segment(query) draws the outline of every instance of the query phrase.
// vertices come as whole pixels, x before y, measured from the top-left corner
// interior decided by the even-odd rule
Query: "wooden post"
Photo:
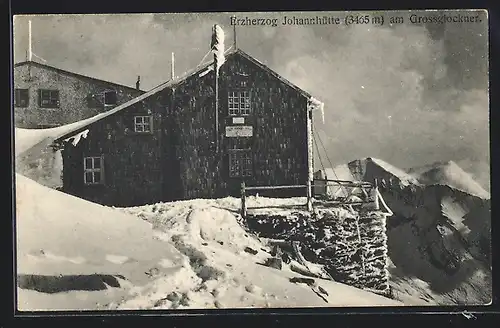
[[[375,201],[375,210],[380,210],[379,197],[378,187],[375,185],[374,189]]]
[[[312,212],[313,208],[312,203],[312,188],[311,181],[309,178],[307,181],[307,210],[310,212]]]
[[[312,190],[311,185],[314,178],[313,171],[314,164],[313,161],[313,137],[312,114],[312,110],[310,109],[308,103],[306,114],[307,147],[307,161],[308,165],[307,188],[307,209],[310,213],[313,210],[312,205],[312,194],[311,196]],[[326,176],[326,170],[325,173]]]
[[[237,47],[237,43],[236,30],[236,24],[234,24],[233,27],[233,42],[234,48],[236,51]]]
[[[214,55],[215,83],[215,148],[216,152],[218,152],[219,146],[219,120],[218,116],[219,106],[219,84],[218,79],[219,81],[219,75],[217,59],[216,55]]]
[[[241,186],[241,216],[244,218],[246,218],[247,213],[246,200],[246,194],[245,183],[246,182],[242,181]]]
[[[325,181],[324,186],[324,195],[325,199],[329,199],[328,192],[329,192],[329,188],[328,179],[326,174],[326,170],[325,172],[325,176],[324,181]]]

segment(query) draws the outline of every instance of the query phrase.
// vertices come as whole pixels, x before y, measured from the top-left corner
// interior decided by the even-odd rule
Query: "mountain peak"
[[[410,169],[409,172],[422,183],[427,184],[436,184],[447,185],[451,187],[479,197],[487,199],[490,198],[490,194],[474,180],[470,174],[466,172],[454,161],[450,160],[451,161],[436,162],[430,165]]]

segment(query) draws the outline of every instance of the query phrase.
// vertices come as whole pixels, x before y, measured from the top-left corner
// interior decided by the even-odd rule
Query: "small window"
[[[14,102],[15,107],[28,107],[29,103],[29,90],[27,89],[15,89],[15,93]]]
[[[234,150],[229,152],[229,177],[245,177],[252,176],[252,159],[251,154],[249,150]]]
[[[152,116],[135,116],[134,119],[134,126],[135,132],[144,133],[148,133],[152,132]]]
[[[84,182],[86,185],[99,184],[103,183],[103,157],[84,157]]]
[[[112,90],[110,91],[106,91],[104,94],[104,105],[107,106],[113,106],[117,104],[117,96],[116,91]]]
[[[228,94],[228,107],[230,116],[239,116],[250,115],[251,110],[250,91],[230,91]]]
[[[57,90],[50,90],[40,89],[39,92],[39,106],[43,108],[57,108],[60,106],[59,91]]]

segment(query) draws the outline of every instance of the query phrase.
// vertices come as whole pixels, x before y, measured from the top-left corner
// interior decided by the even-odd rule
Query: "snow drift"
[[[175,248],[154,238],[151,225],[132,216],[44,187],[29,179],[16,174],[16,226],[18,287],[18,304],[20,310],[69,309],[89,309],[98,308],[96,298],[101,303],[114,294],[124,294],[127,284],[144,284],[148,277],[145,272],[153,268],[161,270],[174,270],[176,265],[182,263],[183,258]],[[160,264],[166,262],[172,265],[165,267]],[[112,285],[118,289],[107,288]]]
[[[48,138],[53,140],[61,136],[67,132],[78,126],[83,125],[90,121],[90,119],[85,119],[87,120],[83,120],[69,124],[57,127],[44,129],[35,129],[15,128],[14,135],[15,152],[16,156],[17,156],[35,145],[45,139]]]
[[[60,151],[54,152],[52,148],[50,147],[55,138],[70,130],[75,124],[80,122],[75,123],[53,128],[43,129],[31,129],[15,128],[14,144],[15,154],[15,168],[16,172],[33,180],[45,186],[55,189],[62,186],[62,157]]]
[[[287,267],[280,271],[263,265],[270,256],[270,245],[243,229],[241,218],[237,213],[239,202],[234,197],[215,200],[197,200],[166,203],[121,209],[127,213],[133,213],[151,223],[159,232],[158,236],[163,240],[172,242],[179,251],[189,257],[194,266],[199,280],[193,280],[193,288],[199,291],[183,297],[181,293],[171,295],[161,287],[155,285],[141,292],[136,297],[116,305],[116,309],[132,308],[142,299],[157,299],[152,308],[182,308],[187,305],[176,302],[180,298],[184,297],[184,302],[192,302],[201,307],[261,307],[358,306],[401,305],[398,302],[352,287],[331,281],[318,279],[317,283],[328,293],[320,298],[310,286],[292,283],[290,279],[298,275]],[[275,206],[277,202],[283,203],[285,200],[250,197],[250,204]],[[249,254],[248,249],[254,250]]]

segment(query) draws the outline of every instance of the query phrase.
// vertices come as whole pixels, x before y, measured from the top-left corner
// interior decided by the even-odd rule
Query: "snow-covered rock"
[[[256,232],[263,237],[275,239],[282,239],[289,242],[298,241],[305,247],[304,252],[306,260],[323,265],[325,269],[335,281],[365,289],[369,289],[385,295],[389,295],[389,290],[387,266],[387,240],[385,223],[386,217],[377,212],[358,212],[340,208],[332,208],[328,209],[322,209],[311,215],[305,212],[296,212],[276,214],[256,214],[248,216],[247,224],[251,230]]]

